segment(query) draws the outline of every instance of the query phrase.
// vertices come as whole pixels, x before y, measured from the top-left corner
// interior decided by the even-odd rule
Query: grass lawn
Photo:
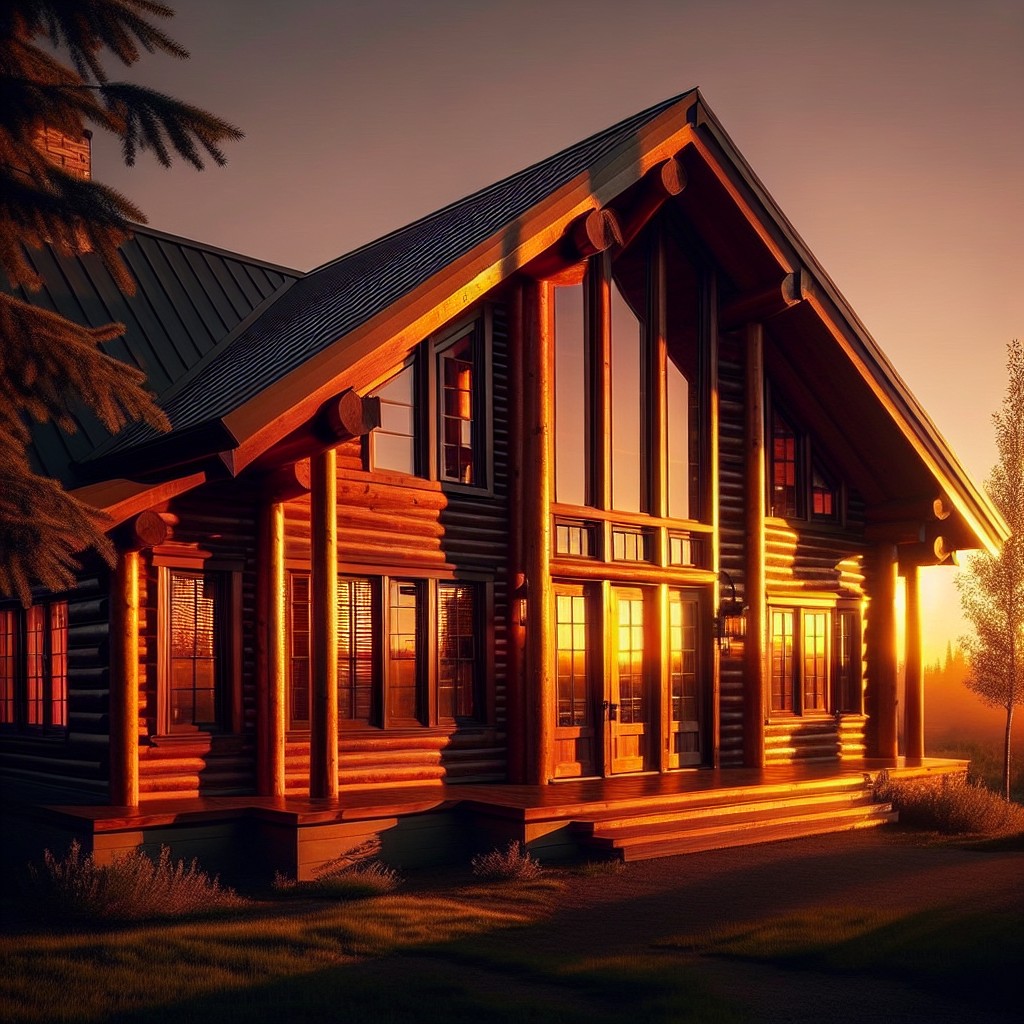
[[[951,1002],[951,1021],[968,996],[973,1010],[997,1012],[1018,1001],[1013,991],[1024,956],[1019,899],[1004,906],[990,891],[951,902],[938,891],[932,907],[918,900],[866,906],[863,897],[834,885],[840,856],[856,863],[856,850],[796,843],[629,866],[619,871],[556,869],[531,882],[482,884],[467,877],[358,901],[264,898],[214,917],[96,929],[48,927],[8,913],[0,937],[0,1021],[10,1024],[113,1022],[322,1022],[327,1021],[604,1024],[612,1021],[729,1024],[764,1019],[758,1009],[767,996],[744,971],[770,969],[777,1003],[817,982],[863,990],[891,984]],[[898,880],[901,855],[923,872],[930,854],[950,860],[966,881],[991,862],[1020,871],[1021,853],[902,850],[876,858]],[[739,878],[755,892],[813,864],[821,891],[804,906],[753,902],[737,888]],[[716,924],[715,893],[737,892],[750,911]],[[855,838],[865,848],[885,840]]]

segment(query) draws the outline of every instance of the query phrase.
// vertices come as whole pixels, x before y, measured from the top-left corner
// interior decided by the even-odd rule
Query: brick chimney
[[[47,155],[50,160],[68,173],[84,179],[91,178],[91,143],[92,133],[86,130],[82,139],[72,139],[56,129],[45,127],[37,131],[35,143],[38,149]]]

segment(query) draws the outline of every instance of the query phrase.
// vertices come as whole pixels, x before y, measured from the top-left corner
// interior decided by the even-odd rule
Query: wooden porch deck
[[[909,762],[903,758],[789,765],[759,769],[698,769],[669,773],[567,781],[541,786],[498,784],[437,784],[343,790],[336,800],[231,796],[145,802],[138,807],[61,805],[25,809],[26,822],[48,834],[77,839],[102,862],[139,846],[154,851],[167,844],[175,857],[195,857],[230,875],[240,866],[266,871],[281,870],[306,878],[322,863],[374,836],[380,840],[383,858],[401,865],[467,860],[472,853],[518,839],[543,858],[594,855],[633,857],[655,856],[877,824],[890,819],[870,799],[870,781],[883,769],[902,776],[944,776],[966,772],[967,762],[930,758]]]

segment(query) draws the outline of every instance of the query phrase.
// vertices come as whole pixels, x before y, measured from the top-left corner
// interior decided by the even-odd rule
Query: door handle
[[[609,721],[616,721],[618,716],[618,704],[605,700],[602,705],[607,714]]]

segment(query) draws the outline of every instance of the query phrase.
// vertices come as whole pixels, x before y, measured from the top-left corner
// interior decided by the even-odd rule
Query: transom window
[[[63,730],[67,725],[68,679],[67,664],[68,642],[68,606],[66,601],[56,600],[34,604],[27,609],[0,609],[0,725],[35,732]]]

